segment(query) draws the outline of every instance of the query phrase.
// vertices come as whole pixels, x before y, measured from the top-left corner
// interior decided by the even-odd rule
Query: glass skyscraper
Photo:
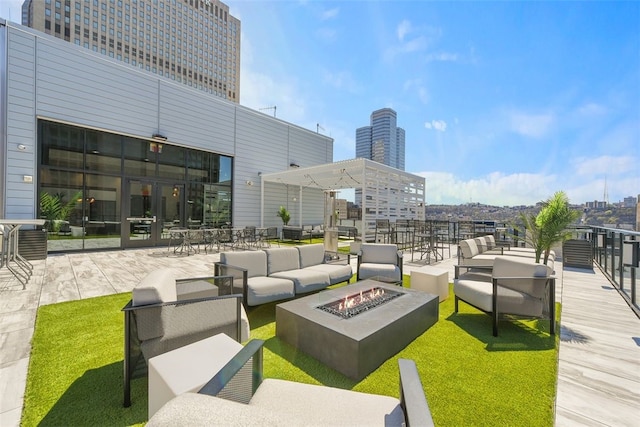
[[[370,118],[370,125],[356,129],[356,158],[365,158],[404,171],[405,167],[405,130],[401,128],[397,127],[397,112],[390,108],[384,108],[372,112]],[[362,206],[362,197],[361,190],[356,190],[355,197],[355,202],[358,206]]]
[[[372,113],[370,119],[370,125],[356,129],[356,158],[366,158],[395,168],[401,170],[405,170],[405,133],[404,129],[397,127],[397,112],[390,108],[383,108]]]

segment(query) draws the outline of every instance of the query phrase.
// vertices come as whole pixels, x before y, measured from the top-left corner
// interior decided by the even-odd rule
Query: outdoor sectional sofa
[[[270,302],[293,298],[298,295],[305,294],[323,289],[331,285],[349,281],[353,273],[347,254],[346,263],[335,254],[325,252],[323,244],[313,244],[293,247],[275,248],[253,251],[224,252],[220,254],[220,262],[215,264],[216,274],[230,275],[234,277],[234,292],[241,292],[244,297],[243,301],[246,306],[254,306]]]

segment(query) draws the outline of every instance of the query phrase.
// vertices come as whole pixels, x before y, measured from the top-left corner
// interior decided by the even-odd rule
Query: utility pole
[[[261,111],[269,110],[273,110],[273,116],[275,119],[276,115],[277,106],[269,106],[271,107],[266,107],[258,109]]]

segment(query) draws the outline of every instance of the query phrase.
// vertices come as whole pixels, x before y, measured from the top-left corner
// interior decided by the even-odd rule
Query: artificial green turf
[[[251,337],[265,339],[264,372],[266,377],[321,384],[397,397],[399,392],[397,358],[415,359],[436,426],[512,426],[517,425],[552,426],[557,368],[557,338],[548,334],[549,321],[500,321],[500,337],[492,337],[490,317],[461,302],[459,315],[453,314],[453,294],[449,299],[439,305],[440,317],[437,323],[403,350],[358,384],[275,338],[275,304],[266,304],[249,310]],[[22,422],[23,426],[46,425],[122,425],[143,424],[147,417],[146,378],[132,380],[132,407],[122,408],[123,315],[120,310],[131,297],[127,293],[41,307],[38,312],[33,341]]]

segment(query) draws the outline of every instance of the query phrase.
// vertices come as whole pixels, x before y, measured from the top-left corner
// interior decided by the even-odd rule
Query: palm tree
[[[544,252],[544,258],[543,262],[546,264],[548,260],[552,246],[557,243],[562,242],[570,238],[571,234],[566,228],[580,218],[580,212],[571,209],[569,205],[569,199],[563,191],[559,191],[546,201],[542,203],[542,208],[537,215],[531,214],[521,214],[520,219],[524,226],[525,241],[535,249],[535,261],[539,263]]]

